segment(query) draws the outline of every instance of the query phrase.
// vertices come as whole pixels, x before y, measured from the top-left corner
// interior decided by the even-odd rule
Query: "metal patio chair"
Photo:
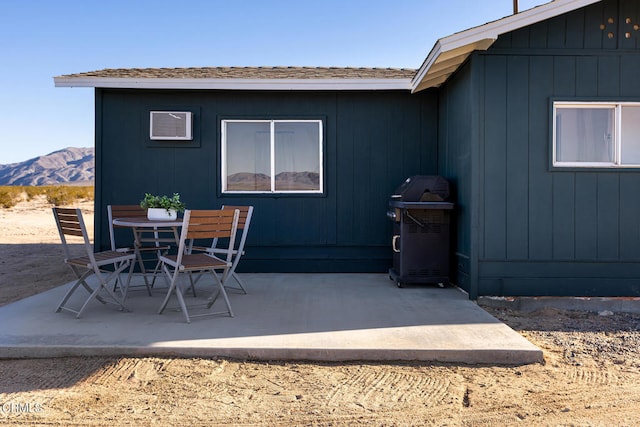
[[[185,210],[177,255],[161,255],[162,269],[170,282],[167,294],[157,313],[163,313],[172,295],[175,294],[187,323],[191,322],[191,317],[198,317],[223,314],[233,317],[233,312],[224,285],[230,273],[233,263],[232,250],[228,250],[225,257],[218,257],[210,253],[198,251],[204,246],[194,246],[194,242],[206,240],[221,239],[228,241],[228,247],[233,249],[238,224],[239,210]],[[184,298],[184,294],[189,287],[194,287],[195,283],[192,279],[193,273],[199,273],[198,279],[205,273],[210,273],[213,277],[218,289],[214,292],[205,305],[207,309],[211,308],[221,294],[228,310],[220,312],[210,312],[190,316]],[[185,273],[189,280],[179,280],[181,273]],[[219,270],[221,275],[216,274]]]
[[[76,318],[80,317],[91,301],[95,299],[103,304],[112,303],[119,306],[121,310],[125,310],[125,300],[132,273],[136,255],[113,251],[94,252],[85,226],[81,210],[70,208],[59,208],[53,207],[53,212],[65,254],[65,263],[69,265],[77,279],[74,285],[69,289],[56,309],[56,313],[62,310],[71,312],[76,314]],[[70,298],[80,286],[90,294],[78,310],[67,305]],[[121,287],[122,298],[118,297],[108,284],[113,279],[120,280],[120,274],[128,268],[129,270],[127,278]],[[68,239],[81,241],[84,247],[85,256],[72,256]],[[93,275],[98,281],[97,287],[93,288],[86,280]],[[99,294],[103,289],[108,299]]]
[[[134,231],[134,240],[133,247],[117,245],[116,229],[121,228],[128,228],[112,224],[115,218],[147,218],[147,214],[146,209],[142,208],[138,205],[107,205],[111,250],[126,253],[135,253],[139,268],[144,280],[149,296],[152,295],[151,291],[160,268],[161,263],[159,257],[163,252],[167,252],[172,247],[166,242],[175,242],[174,231],[170,228],[152,228]],[[149,281],[145,261],[155,261],[155,265],[153,270],[151,282]],[[142,254],[151,254],[153,258],[144,259]]]
[[[232,259],[232,266],[228,276],[234,279],[238,286],[236,287],[225,284],[226,289],[240,290],[244,294],[248,294],[240,278],[235,270],[240,260],[244,254],[244,248],[251,221],[254,208],[253,206],[235,206],[223,205],[222,210],[239,210],[239,217],[237,231],[240,233],[239,240],[236,235],[234,248],[224,247],[219,239],[214,239],[210,248],[197,248],[200,250],[219,256],[221,255],[226,256],[229,251],[231,251]]]

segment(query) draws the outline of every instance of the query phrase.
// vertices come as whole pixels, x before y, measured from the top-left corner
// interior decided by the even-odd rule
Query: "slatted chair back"
[[[234,215],[238,214],[232,210],[190,210],[188,221],[188,226],[186,239],[203,239],[226,238],[232,237],[237,228],[238,222],[234,223]],[[185,218],[185,225],[187,222]]]
[[[160,308],[159,313],[163,312],[172,294],[176,295],[182,311],[187,322],[190,323],[190,316],[183,295],[187,287],[178,283],[178,277],[180,273],[189,273],[190,284],[192,288],[203,274],[198,274],[194,281],[191,273],[211,273],[218,285],[219,290],[215,297],[208,303],[207,308],[211,307],[219,295],[223,295],[227,308],[226,312],[233,318],[233,312],[224,287],[232,265],[232,253],[228,250],[225,257],[217,257],[207,251],[210,247],[197,247],[193,245],[195,241],[222,239],[228,242],[229,247],[233,247],[238,226],[239,210],[185,210],[178,252],[174,255],[164,255],[160,257],[163,264],[163,270],[170,281],[169,290]],[[197,316],[204,316],[221,313],[208,313]],[[221,271],[220,278],[216,272]]]
[[[114,251],[105,251],[94,253],[80,209],[62,208],[54,207],[53,212],[65,254],[65,263],[69,265],[77,278],[76,283],[68,290],[56,311],[66,310],[72,312],[79,318],[91,300],[95,299],[102,303],[112,302],[125,310],[126,293],[130,282],[133,269],[134,254],[127,254]],[[75,309],[67,304],[72,294],[81,287],[90,294],[79,309]],[[112,279],[119,280],[119,274],[127,269],[129,270],[126,282],[123,282],[121,299],[107,286]],[[81,239],[85,250],[83,256],[72,256],[69,246],[68,238]],[[95,288],[85,280],[90,276],[95,276],[99,283]],[[111,300],[104,300],[99,294],[103,290]],[[102,270],[105,266],[110,266],[110,270]]]
[[[82,240],[86,254],[89,256],[93,253],[92,248],[80,209],[70,208],[64,208],[54,207],[53,210],[61,240],[63,244],[63,249],[67,260],[73,258],[69,246],[70,242],[66,241],[70,236],[74,242],[75,241]]]
[[[247,292],[242,281],[236,272],[236,268],[244,254],[244,249],[253,214],[254,208],[253,206],[238,206],[222,205],[223,210],[239,210],[238,233],[240,233],[240,238],[235,240],[235,243],[232,251],[233,259],[233,264],[229,275],[234,278],[239,287],[239,288],[228,286],[231,289],[239,289],[242,293],[247,294]],[[217,248],[218,242],[214,240],[211,251],[218,254],[224,253],[224,249]]]
[[[242,230],[249,227],[250,222],[253,211],[253,206],[239,206],[223,205],[221,210],[238,210],[239,212],[238,226],[237,229]]]
[[[113,219],[118,218],[146,218],[147,214],[146,209],[142,208],[138,205],[107,205],[111,247],[112,250],[117,250],[117,246],[115,236],[115,229],[120,228],[127,228],[113,224]]]

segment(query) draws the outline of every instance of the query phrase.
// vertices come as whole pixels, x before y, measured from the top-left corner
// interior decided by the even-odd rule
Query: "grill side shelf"
[[[454,203],[448,202],[418,202],[398,201],[393,200],[389,202],[389,206],[394,208],[405,209],[429,209],[446,210],[450,210],[454,208]]]

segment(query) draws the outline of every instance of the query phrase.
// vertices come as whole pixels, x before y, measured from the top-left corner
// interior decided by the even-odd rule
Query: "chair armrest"
[[[138,247],[138,250],[142,252],[147,251],[170,250],[169,249],[172,247],[169,245],[163,245],[159,246],[142,246]]]
[[[208,247],[207,252],[212,253],[217,253],[226,254],[230,251],[228,249],[216,248],[209,248]],[[234,249],[235,250],[231,250],[231,253],[234,255],[238,253],[238,251]],[[244,255],[244,250],[243,253]]]

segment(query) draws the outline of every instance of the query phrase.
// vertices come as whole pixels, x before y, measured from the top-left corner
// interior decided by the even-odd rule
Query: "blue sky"
[[[513,0],[327,0],[320,2],[305,0],[82,0],[22,0],[3,3],[0,14],[0,165],[19,162],[67,147],[86,147],[94,145],[94,97],[92,88],[54,88],[53,76],[110,68],[216,66],[333,66],[418,68],[439,38],[510,15],[513,10]],[[548,2],[547,0],[520,0],[520,11]]]

